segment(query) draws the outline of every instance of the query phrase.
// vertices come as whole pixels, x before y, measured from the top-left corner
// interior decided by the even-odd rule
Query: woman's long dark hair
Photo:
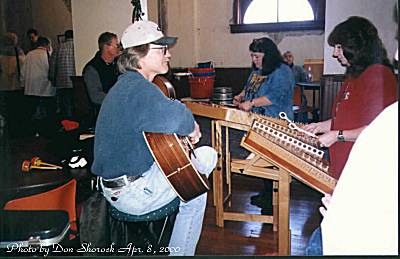
[[[252,42],[249,46],[249,50],[253,52],[257,52],[264,53],[264,55],[262,63],[262,69],[261,74],[263,75],[267,75],[271,73],[284,62],[281,54],[276,45],[271,39],[264,37],[263,38],[255,39]],[[255,66],[253,61],[252,66],[255,70]]]
[[[354,16],[337,25],[328,37],[328,44],[333,47],[337,44],[342,45],[343,53],[350,65],[346,70],[346,75],[352,77],[357,77],[371,65],[374,64],[381,64],[392,68],[389,60],[387,56],[387,52],[378,34],[376,27],[368,20],[362,17]]]

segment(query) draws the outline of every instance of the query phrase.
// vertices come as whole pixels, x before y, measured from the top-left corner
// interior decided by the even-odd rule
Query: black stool
[[[111,229],[110,234],[110,240],[115,243],[115,245],[118,251],[117,255],[126,255],[130,256],[135,255],[165,255],[169,253],[164,248],[168,246],[176,216],[180,202],[179,198],[176,198],[166,205],[152,212],[142,215],[134,215],[121,212],[111,205],[109,207]]]

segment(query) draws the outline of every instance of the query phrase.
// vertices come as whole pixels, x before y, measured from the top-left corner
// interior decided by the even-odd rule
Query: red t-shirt
[[[397,100],[397,82],[395,76],[389,68],[383,65],[376,64],[370,66],[358,77],[354,79],[349,79],[344,82],[340,89],[332,108],[332,117],[331,130],[346,130],[355,129],[370,124],[375,117],[386,107]],[[345,165],[354,142],[349,142],[335,142],[330,148],[330,169],[333,176],[338,180]],[[378,161],[364,161],[367,162],[380,162]]]

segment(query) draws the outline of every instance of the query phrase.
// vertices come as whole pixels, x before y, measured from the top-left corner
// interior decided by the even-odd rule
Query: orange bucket
[[[214,85],[215,79],[215,69],[213,68],[188,68],[189,72],[194,76],[188,76],[188,81],[190,86],[191,98],[199,99],[204,98],[209,98],[212,96],[213,92]]]

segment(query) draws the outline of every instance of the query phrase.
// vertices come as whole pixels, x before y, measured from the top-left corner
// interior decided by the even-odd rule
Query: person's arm
[[[339,130],[332,130],[334,131],[329,131],[319,137],[319,141],[321,144],[321,146],[329,147],[340,140],[338,139]],[[355,142],[358,137],[361,133],[367,126],[363,126],[358,128],[349,130],[343,130],[342,132],[343,136],[343,140],[341,140],[342,141]]]
[[[139,83],[144,85],[137,85],[134,91],[128,94],[128,99],[131,94],[136,96],[140,96],[140,98],[131,98],[132,102],[131,106],[133,111],[141,111],[135,118],[140,126],[140,131],[146,132],[163,133],[170,134],[174,133],[181,136],[188,136],[190,133],[195,139],[197,135],[196,130],[196,124],[192,113],[185,105],[178,101],[167,98],[165,96],[156,86],[149,82]],[[149,107],[149,103],[152,107],[143,109],[142,107]],[[136,82],[132,82],[133,85]]]
[[[188,135],[189,138],[192,144],[195,144],[199,142],[199,141],[202,136],[200,129],[200,127],[197,122],[195,122],[195,126],[193,132]]]
[[[265,106],[270,105],[273,103],[265,96],[260,96],[262,97],[255,98],[251,100],[243,102],[239,104],[239,108],[246,111],[250,111],[253,107]]]
[[[98,72],[91,66],[87,66],[84,71],[83,74],[84,79],[88,92],[89,97],[92,102],[96,104],[101,105],[106,95],[107,94],[103,91],[102,86]]]
[[[243,89],[238,95],[234,96],[233,100],[233,104],[238,106],[241,102],[241,101],[245,95],[245,91]]]
[[[239,95],[234,96],[233,100],[233,104],[240,107],[241,106],[239,106],[246,94],[246,89],[247,87],[251,82],[254,77],[255,73],[253,70],[248,77],[248,78],[245,85],[243,89],[239,94]]]

